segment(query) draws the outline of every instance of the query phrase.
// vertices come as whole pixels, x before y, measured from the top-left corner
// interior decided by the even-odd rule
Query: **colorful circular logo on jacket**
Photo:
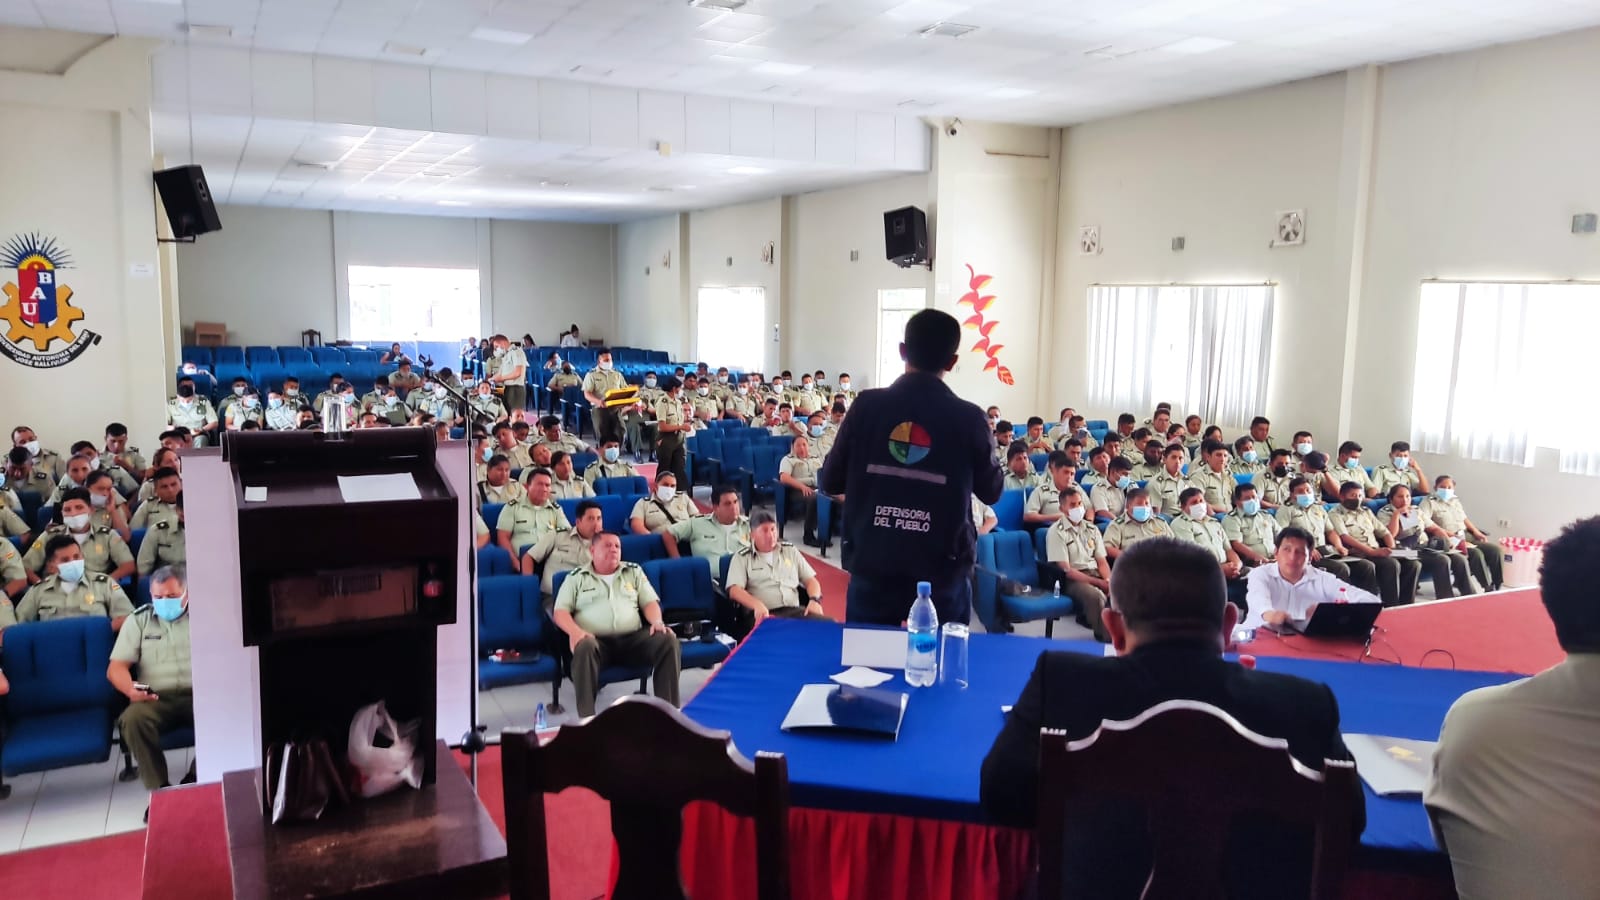
[[[910,465],[918,464],[927,456],[931,447],[931,439],[923,427],[913,422],[906,421],[899,424],[890,432],[889,449],[896,460],[903,464]]]

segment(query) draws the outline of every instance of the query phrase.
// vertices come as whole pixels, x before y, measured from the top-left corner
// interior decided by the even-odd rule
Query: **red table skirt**
[[[1030,831],[904,816],[791,808],[789,830],[791,879],[793,900],[964,900],[1023,897],[1032,866],[1033,836]],[[754,820],[736,817],[711,804],[695,803],[685,809],[681,859],[685,886],[696,900],[747,900],[756,896]],[[1350,900],[1443,900],[1456,897],[1450,879],[1356,869],[1348,874],[1343,895]]]

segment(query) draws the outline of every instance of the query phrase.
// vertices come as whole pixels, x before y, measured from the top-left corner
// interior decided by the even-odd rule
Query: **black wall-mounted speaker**
[[[190,239],[198,235],[219,230],[222,226],[208,185],[199,164],[171,168],[154,173],[154,180],[175,237],[179,239]]]
[[[897,265],[905,267],[929,263],[926,214],[918,208],[911,206],[884,213],[884,225],[886,258]]]

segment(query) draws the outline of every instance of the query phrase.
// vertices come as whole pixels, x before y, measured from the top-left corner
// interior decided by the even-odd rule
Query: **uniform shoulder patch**
[[[159,530],[164,530],[169,528],[169,521],[163,520],[158,523],[155,527]]]
[[[102,534],[107,534],[111,533],[112,529],[108,526],[100,526],[95,529],[95,533]]]

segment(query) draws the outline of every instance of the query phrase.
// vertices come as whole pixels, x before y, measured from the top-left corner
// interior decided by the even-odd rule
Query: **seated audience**
[[[111,464],[123,469],[136,478],[142,477],[147,467],[144,457],[138,447],[128,445],[128,428],[120,422],[114,422],[107,425],[102,456],[110,460]]]
[[[1378,496],[1378,490],[1361,464],[1361,455],[1363,448],[1356,441],[1345,441],[1338,449],[1338,464],[1330,469],[1329,476],[1340,486],[1353,482],[1361,487],[1363,498],[1373,498]]]
[[[1341,505],[1330,512],[1330,520],[1348,551],[1372,563],[1378,579],[1379,592],[1385,606],[1408,605],[1414,602],[1420,567],[1418,559],[1396,555],[1394,537],[1378,521],[1371,511],[1364,506],[1363,487],[1358,481],[1350,480],[1340,485]]]
[[[709,560],[715,566],[722,556],[732,554],[749,545],[751,540],[751,521],[741,514],[741,499],[738,487],[724,483],[715,488],[712,495],[713,505],[710,515],[699,515],[673,524],[661,533],[667,555],[672,558],[680,557],[679,541],[687,541],[691,555]]]
[[[1269,456],[1275,455],[1280,448],[1277,440],[1270,435],[1270,420],[1262,416],[1257,416],[1252,419],[1249,429],[1249,434],[1253,442],[1257,445],[1257,449]]]
[[[1109,474],[1109,463],[1116,458],[1124,458],[1117,450],[1101,445],[1091,450],[1088,455],[1088,471],[1079,483],[1083,489],[1088,490],[1108,480],[1115,481]],[[1131,477],[1132,463],[1127,467]]]
[[[1236,475],[1248,475],[1257,480],[1266,473],[1268,468],[1262,453],[1257,450],[1254,440],[1247,435],[1236,439],[1232,446],[1233,456],[1228,469]]]
[[[696,515],[698,511],[689,495],[678,491],[676,475],[669,470],[658,469],[653,486],[653,495],[639,499],[630,513],[630,531],[635,534],[659,534],[677,524],[688,521]]]
[[[1488,540],[1488,536],[1476,527],[1467,516],[1461,501],[1455,492],[1455,482],[1451,476],[1441,475],[1434,482],[1432,495],[1420,505],[1426,533],[1431,537],[1442,539],[1446,546],[1466,555],[1474,577],[1485,590],[1500,590],[1503,582],[1502,558],[1498,546]]]
[[[1305,458],[1315,451],[1313,435],[1307,431],[1299,431],[1294,434],[1291,446],[1296,454],[1294,460],[1297,467],[1303,462]],[[1327,458],[1324,453],[1324,460]]]
[[[971,515],[976,532],[979,536],[993,532],[998,525],[998,519],[994,510],[974,495],[971,499]]]
[[[490,423],[506,421],[509,417],[508,411],[494,392],[494,385],[487,381],[480,381],[474,386],[471,398],[471,412],[478,417],[471,420],[475,426],[486,421]]]
[[[108,527],[126,542],[132,540],[132,530],[129,523],[131,517],[126,503],[114,487],[112,477],[104,470],[90,471],[85,478],[85,488],[89,493],[93,510],[91,517],[91,525],[97,527]]]
[[[259,393],[254,387],[247,387],[242,395],[226,407],[224,427],[229,431],[244,430],[247,424],[253,423],[259,429],[265,422]]]
[[[511,461],[503,454],[497,452],[489,458],[485,470],[485,477],[477,483],[477,496],[479,505],[490,503],[510,504],[525,495],[524,486],[510,477]]]
[[[382,388],[381,398],[368,411],[377,415],[381,422],[390,426],[405,426],[413,416],[413,412],[409,405],[405,403],[396,387],[391,383]]]
[[[14,608],[15,624],[89,615],[108,618],[113,629],[119,629],[127,616],[133,612],[133,607],[115,578],[103,572],[96,572],[87,566],[84,554],[77,541],[68,535],[56,534],[47,539],[42,554],[45,560],[45,576],[32,586]]]
[[[537,572],[541,575],[541,592],[547,608],[554,598],[553,584],[555,575],[575,568],[588,560],[590,543],[603,529],[603,516],[599,505],[590,499],[579,503],[575,512],[575,521],[571,529],[560,527],[545,531],[533,545],[525,549],[520,568],[523,574],[531,575]]]
[[[808,546],[816,547],[821,546],[816,536],[818,476],[822,465],[821,456],[812,456],[810,440],[806,437],[796,437],[791,444],[791,452],[779,462],[779,479],[782,489],[787,490],[789,508],[797,513],[803,512],[803,541]]]
[[[1027,420],[1025,435],[1023,439],[1030,453],[1042,452],[1049,453],[1054,449],[1045,435],[1043,418],[1038,416],[1032,416]]]
[[[1240,558],[1227,539],[1222,523],[1214,518],[1207,505],[1203,491],[1197,487],[1188,487],[1180,494],[1179,503],[1183,511],[1170,525],[1174,536],[1181,540],[1203,547],[1213,556],[1221,568],[1226,580],[1229,599],[1236,605],[1243,607],[1245,591],[1243,579],[1244,569]]]
[[[1025,525],[1034,526],[1049,525],[1061,517],[1060,497],[1067,489],[1076,489],[1075,470],[1066,454],[1061,451],[1054,451],[1049,454],[1045,475],[1025,500],[1023,520]]]
[[[1243,623],[1248,628],[1304,624],[1319,603],[1360,602],[1380,602],[1378,596],[1350,585],[1326,571],[1308,564],[1315,549],[1315,537],[1304,529],[1291,525],[1282,529],[1274,540],[1274,563],[1254,568],[1247,577],[1247,601],[1249,611]]]
[[[1430,493],[1428,478],[1411,454],[1411,448],[1408,442],[1397,441],[1391,444],[1389,460],[1375,469],[1371,477],[1378,496],[1388,496],[1390,489],[1397,484],[1402,484],[1409,488],[1413,496]]]
[[[566,634],[572,655],[571,669],[580,717],[594,716],[600,669],[610,665],[652,666],[655,695],[677,707],[679,700],[680,652],[678,640],[664,622],[658,596],[637,564],[622,562],[620,537],[602,531],[591,540],[591,560],[570,571],[554,604],[553,623]]]
[[[994,427],[996,450],[996,459],[1004,467],[1010,447],[1015,440],[1014,429],[1009,420],[1001,419]]]
[[[423,382],[422,377],[413,371],[413,362],[407,358],[401,358],[395,372],[388,374],[388,385],[399,393],[401,400],[405,401],[410,393],[420,387]]]
[[[484,520],[479,509],[473,508],[474,524],[474,549],[481,549],[489,544],[491,536],[491,532],[487,524]]]
[[[1127,491],[1132,488],[1131,465],[1126,458],[1119,455],[1109,461],[1106,480],[1098,480],[1088,489],[1095,523],[1110,523],[1123,513],[1126,505]],[[1082,484],[1087,486],[1094,475],[1084,477]],[[1102,452],[1099,458],[1104,460],[1107,456]]]
[[[1201,489],[1209,514],[1225,514],[1231,511],[1233,490],[1237,483],[1235,475],[1229,464],[1229,450],[1227,445],[1219,441],[1206,441],[1199,446],[1200,462],[1197,468],[1192,468],[1188,480],[1192,486]]]
[[[512,469],[525,469],[533,466],[533,461],[526,446],[518,442],[513,428],[509,424],[501,422],[493,426],[491,433],[493,437],[495,454],[506,457]]]
[[[1292,451],[1280,448],[1271,452],[1266,471],[1258,476],[1256,480],[1261,490],[1261,499],[1264,507],[1273,510],[1294,502],[1290,494],[1291,481],[1296,477],[1292,459]]]
[[[170,429],[181,426],[190,429],[192,445],[196,447],[204,447],[213,439],[219,424],[218,414],[207,397],[198,394],[192,378],[182,377],[177,382],[175,395],[167,404],[165,425]]]
[[[1190,414],[1184,418],[1184,432],[1180,441],[1193,458],[1199,451],[1204,441],[1204,429],[1202,417],[1195,414]]]
[[[621,459],[621,443],[614,437],[602,440],[599,450],[599,459],[585,469],[583,477],[591,486],[600,478],[634,477],[639,474],[632,464]]]
[[[14,621],[13,602],[21,597],[28,587],[28,581],[21,554],[9,540],[0,540],[0,623]]]
[[[1233,493],[1233,509],[1223,518],[1222,527],[1231,547],[1245,565],[1252,567],[1266,565],[1273,560],[1276,535],[1280,528],[1275,518],[1264,510],[1255,485],[1248,483],[1236,484]]]
[[[1112,574],[1111,606],[1102,615],[1118,657],[1105,658],[1062,651],[1043,652],[982,765],[980,788],[981,805],[991,822],[1018,827],[1034,826],[1039,802],[1039,745],[1041,728],[1061,729],[1073,740],[1093,735],[1104,721],[1127,721],[1165,700],[1184,699],[1212,704],[1254,733],[1286,740],[1290,754],[1304,766],[1320,771],[1326,759],[1350,759],[1341,739],[1337,699],[1326,686],[1292,676],[1255,671],[1221,659],[1237,619],[1237,610],[1226,601],[1223,581],[1211,553],[1172,539],[1150,540],[1126,553]],[[1065,897],[1138,898],[1149,878],[1152,851],[1145,811],[1125,799],[1106,795],[1067,815]],[[1243,817],[1235,822],[1228,851],[1249,863],[1227,867],[1227,888],[1233,897],[1294,897],[1308,894],[1312,847],[1305,832]],[[1360,785],[1355,785],[1356,836],[1365,828]]]
[[[52,514],[52,524],[40,535],[24,556],[24,565],[28,569],[30,581],[37,583],[50,555],[48,548],[55,538],[66,538],[82,549],[78,556],[85,561],[87,572],[109,575],[113,581],[133,575],[135,571],[135,561],[127,545],[117,533],[108,526],[93,527],[91,523],[93,508],[89,492],[85,488],[67,490]]]
[[[1451,588],[1453,582],[1456,595],[1469,595],[1475,593],[1466,556],[1458,550],[1448,548],[1443,540],[1425,535],[1424,520],[1419,508],[1412,501],[1412,491],[1403,483],[1393,482],[1387,492],[1388,503],[1377,513],[1378,524],[1392,536],[1396,549],[1417,553],[1422,568],[1428,571],[1433,581],[1435,594],[1438,599],[1449,599],[1453,596]]]
[[[282,392],[275,390],[269,390],[267,406],[264,417],[264,424],[268,430],[279,431],[287,431],[297,429],[299,408],[288,402]]]
[[[186,537],[183,514],[183,499],[181,491],[176,500],[176,521],[164,518],[148,530],[140,546],[137,559],[137,570],[141,576],[148,576],[159,568],[186,564]]]
[[[769,510],[757,509],[750,519],[750,542],[732,555],[726,583],[727,597],[740,607],[734,636],[740,639],[769,615],[790,618],[827,618],[822,603],[822,589],[816,574],[805,557],[790,543],[781,541],[775,516]]]
[[[194,726],[193,683],[186,575],[182,565],[162,566],[150,575],[151,604],[133,612],[117,635],[106,674],[111,685],[130,702],[117,719],[118,732],[137,766],[144,789],[152,791],[170,786],[167,760],[160,741],[163,734]],[[194,781],[193,762],[183,782]]]
[[[1029,458],[1030,454],[1025,441],[1013,441],[1005,452],[1003,490],[1027,490],[1050,479],[1042,473],[1035,472]]]
[[[1319,502],[1338,503],[1340,498],[1338,488],[1339,482],[1328,473],[1328,461],[1326,455],[1318,451],[1312,451],[1299,459],[1298,470],[1301,477],[1311,484],[1313,492]]]
[[[1171,444],[1160,450],[1163,468],[1148,480],[1146,487],[1159,514],[1174,517],[1181,515],[1184,511],[1180,498],[1183,492],[1194,485],[1184,473],[1183,469],[1187,462],[1187,455],[1181,444]]]
[[[1333,524],[1328,511],[1314,495],[1312,483],[1300,475],[1291,481],[1290,503],[1279,508],[1276,517],[1281,528],[1297,527],[1316,538],[1318,543],[1312,548],[1311,559],[1314,567],[1331,573],[1341,580],[1374,594],[1378,591],[1376,568],[1371,561],[1355,557],[1350,554]]]
[[[1600,876],[1600,769],[1594,764],[1600,740],[1600,607],[1594,600],[1595,585],[1600,582],[1600,518],[1586,518],[1570,525],[1545,546],[1540,574],[1541,599],[1567,659],[1534,677],[1468,692],[1454,703],[1444,721],[1424,798],[1440,847],[1449,852],[1457,895],[1463,900],[1526,898],[1577,900],[1595,896]]]
[[[1059,570],[1052,580],[1060,585],[1061,593],[1070,597],[1077,606],[1077,619],[1091,629],[1098,641],[1109,642],[1101,616],[1110,588],[1110,570],[1103,537],[1098,528],[1086,518],[1086,507],[1082,493],[1075,487],[1069,487],[1060,492],[1059,508],[1061,515],[1048,530],[1046,538],[1047,561]]]
[[[548,469],[536,468],[531,472],[526,484],[526,492],[515,501],[507,503],[500,513],[496,525],[499,545],[509,553],[514,566],[524,574],[533,574],[534,570],[531,566],[524,566],[522,555],[524,548],[536,544],[547,534],[565,530],[570,527],[563,510],[551,495],[552,474]]]
[[[552,493],[555,499],[581,499],[595,497],[595,492],[591,483],[576,476],[571,454],[559,450],[550,454],[551,470],[553,474]]]
[[[590,446],[574,435],[564,431],[560,417],[547,415],[541,418],[537,423],[542,437],[535,442],[548,446],[551,451],[563,450],[570,454],[590,451]]]
[[[1139,428],[1124,444],[1124,453],[1134,464],[1133,474],[1136,481],[1147,481],[1152,479],[1163,470],[1163,458],[1166,445],[1162,438],[1151,435],[1147,429]]]
[[[1148,490],[1141,488],[1134,488],[1127,493],[1126,505],[1122,514],[1113,520],[1104,533],[1107,555],[1113,561],[1117,560],[1126,549],[1143,540],[1155,537],[1172,537],[1171,527],[1155,513]]]

